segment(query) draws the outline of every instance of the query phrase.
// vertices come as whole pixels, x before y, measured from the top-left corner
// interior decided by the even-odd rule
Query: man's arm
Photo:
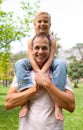
[[[35,79],[37,83],[38,84],[43,86],[49,94],[54,101],[55,102],[57,102],[60,107],[65,109],[69,111],[69,112],[73,112],[75,108],[75,101],[73,92],[69,90],[65,89],[65,91],[62,91],[60,90],[55,86],[53,84],[50,80],[47,75],[43,73],[44,74],[39,73],[37,75],[36,73]]]
[[[37,91],[36,87],[32,87],[22,92],[17,92],[17,87],[13,87],[11,88],[10,88],[8,93],[7,94],[5,102],[5,106],[7,110],[8,110],[15,107],[20,106],[27,102],[27,100],[29,100]]]

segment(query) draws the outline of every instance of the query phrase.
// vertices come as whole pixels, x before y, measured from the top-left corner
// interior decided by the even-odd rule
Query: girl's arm
[[[31,65],[35,72],[36,72],[40,71],[40,69],[34,59],[32,53],[32,40],[31,38],[28,42],[28,56],[30,60]]]
[[[54,57],[56,50],[56,41],[54,37],[52,37],[51,43],[51,47],[50,56],[46,63],[44,65],[42,69],[41,70],[44,74],[50,67],[54,58]]]

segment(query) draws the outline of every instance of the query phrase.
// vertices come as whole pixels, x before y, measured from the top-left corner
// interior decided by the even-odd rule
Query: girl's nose
[[[43,23],[45,22],[41,22],[41,25],[45,24]]]

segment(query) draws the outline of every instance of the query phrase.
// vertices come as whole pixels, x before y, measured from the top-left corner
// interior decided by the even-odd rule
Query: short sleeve
[[[12,82],[10,87],[18,87],[18,85],[17,80],[15,75],[14,78]]]
[[[69,90],[73,92],[70,81],[68,77],[67,76],[66,82],[65,89]]]

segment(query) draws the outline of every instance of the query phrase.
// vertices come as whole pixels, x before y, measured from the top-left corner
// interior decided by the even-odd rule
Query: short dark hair
[[[48,39],[49,43],[49,48],[51,46],[51,42],[50,35],[45,34],[47,33],[42,32],[42,33],[37,34],[33,37],[32,42],[32,47],[33,45],[33,41],[38,37],[43,37],[41,38],[46,37]]]

